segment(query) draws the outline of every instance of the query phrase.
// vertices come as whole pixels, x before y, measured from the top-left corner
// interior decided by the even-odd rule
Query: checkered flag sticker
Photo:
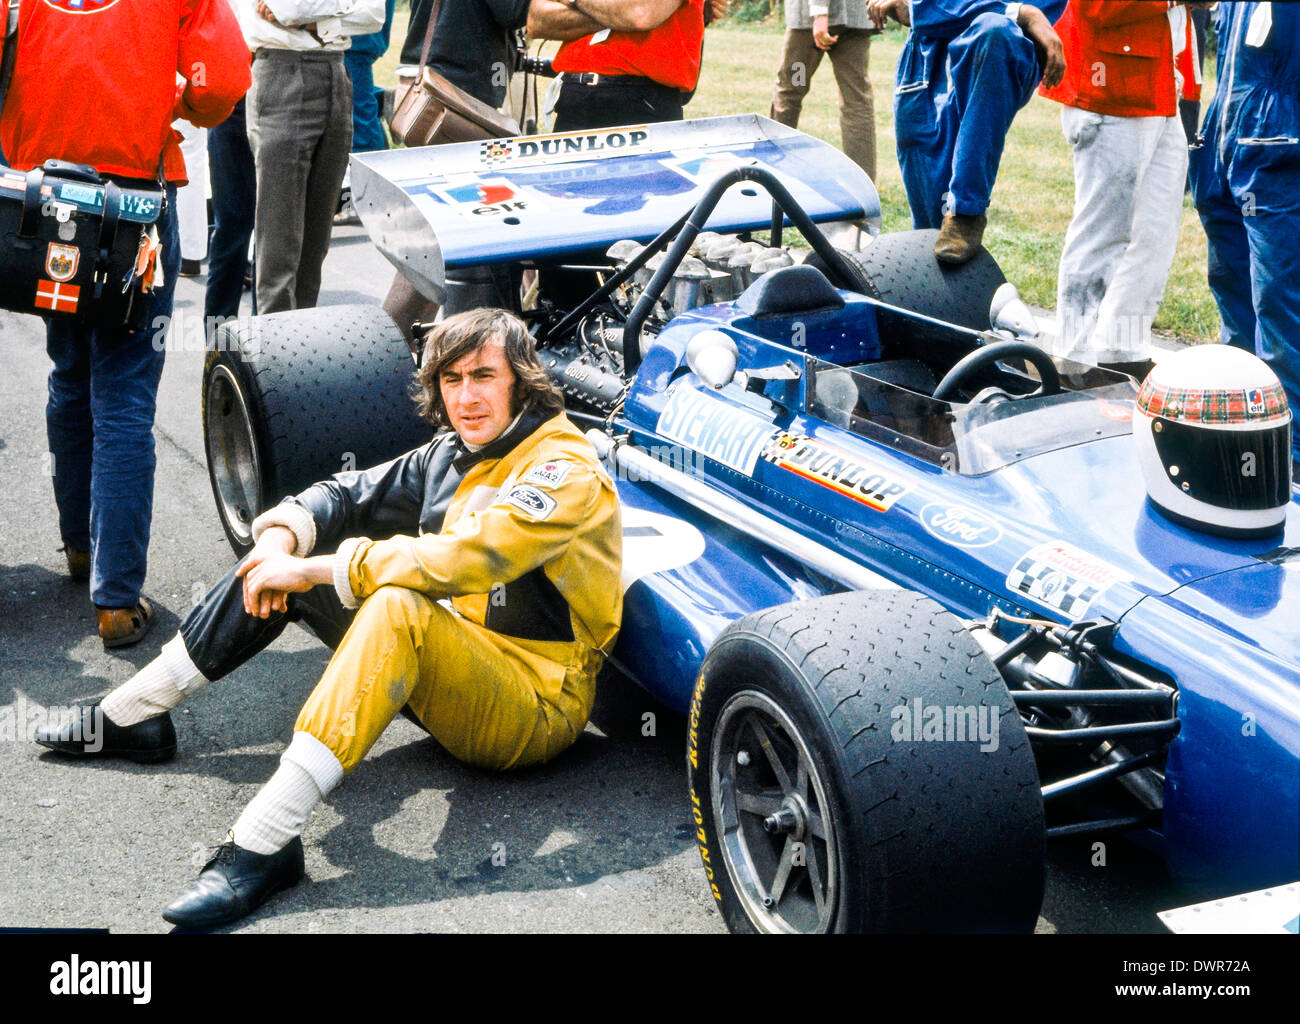
[[[482,162],[490,167],[510,162],[513,155],[513,148],[510,140],[489,140],[481,143],[480,150],[480,157]]]
[[[1089,581],[1077,578],[1036,558],[1031,554],[1021,559],[1008,575],[1007,582],[1011,589],[1038,602],[1057,609],[1073,620],[1084,617],[1090,604],[1100,594],[1100,589]]]

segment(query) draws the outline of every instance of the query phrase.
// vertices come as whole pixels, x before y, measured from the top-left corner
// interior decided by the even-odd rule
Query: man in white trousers
[[[1065,50],[1066,72],[1061,84],[1042,93],[1063,104],[1062,130],[1074,153],[1075,205],[1059,268],[1055,354],[1084,363],[1101,365],[1142,379],[1150,368],[1151,328],[1164,290],[1177,243],[1188,162],[1188,144],[1178,113],[1178,99],[1198,96],[1189,20],[1184,4],[1071,0],[1055,27]]]
[[[207,130],[180,119],[172,125],[183,136],[180,146],[190,177],[189,183],[177,191],[177,209],[181,248],[180,276],[189,277],[200,275],[202,261],[207,258],[209,240],[207,206],[208,161],[207,150]]]

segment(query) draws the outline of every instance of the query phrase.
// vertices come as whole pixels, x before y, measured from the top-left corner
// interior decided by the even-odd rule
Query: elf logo
[[[151,961],[83,961],[74,953],[68,961],[56,961],[50,965],[51,978],[49,991],[54,995],[83,996],[131,996],[134,1004],[148,1004],[151,999]]]
[[[480,182],[446,190],[448,195],[455,203],[485,205],[502,203],[514,198],[516,192],[509,184]]]
[[[522,212],[528,209],[528,203],[520,197],[515,187],[505,179],[485,179],[485,180],[442,190],[441,194],[459,208],[458,212],[476,217],[491,216]]]

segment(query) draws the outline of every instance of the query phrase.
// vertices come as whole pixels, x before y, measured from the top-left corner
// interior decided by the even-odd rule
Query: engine
[[[554,382],[562,389],[569,404],[605,415],[614,410],[624,393],[623,324],[667,256],[660,251],[628,275],[628,266],[642,254],[645,246],[633,240],[621,240],[605,252],[611,268],[601,272],[602,282],[624,276],[605,302],[595,307],[560,337],[551,338],[539,355]],[[771,247],[735,236],[706,232],[701,232],[660,294],[643,331],[643,347],[673,318],[693,308],[732,301],[763,274],[796,262],[788,249]]]

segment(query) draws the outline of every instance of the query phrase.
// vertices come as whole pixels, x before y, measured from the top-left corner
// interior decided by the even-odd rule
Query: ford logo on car
[[[920,518],[926,530],[939,539],[963,548],[977,548],[991,545],[1000,539],[1002,532],[999,526],[983,516],[963,506],[940,503],[931,503],[922,508]]]

